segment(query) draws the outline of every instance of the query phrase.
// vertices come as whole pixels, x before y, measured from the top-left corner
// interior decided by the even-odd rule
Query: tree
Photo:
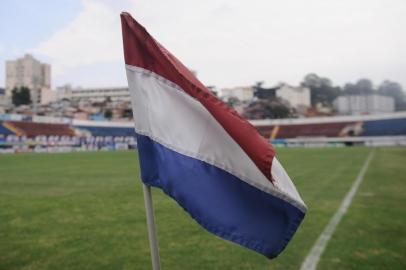
[[[248,119],[265,119],[269,118],[273,119],[278,118],[287,118],[291,116],[291,112],[290,108],[286,105],[278,98],[274,98],[265,100],[265,99],[256,101],[251,103],[248,107],[244,108],[243,116]]]
[[[107,119],[111,119],[113,115],[112,111],[109,109],[104,112],[104,117]]]
[[[133,114],[132,109],[124,109],[122,115],[122,117],[127,118],[133,118]]]
[[[374,93],[374,90],[373,85],[371,80],[363,78],[365,79],[363,79],[358,80],[354,85],[353,83],[349,83],[345,84],[343,91],[344,94],[351,95],[369,95]]]
[[[383,81],[378,88],[378,93],[379,93],[386,96],[390,96],[394,98],[395,106],[395,110],[399,111],[400,110],[406,110],[406,101],[402,86],[399,83],[390,81],[388,80]]]
[[[314,73],[310,73],[304,77],[303,81],[301,85],[310,89],[311,95],[311,102],[312,106],[316,106],[317,104],[321,104],[324,106],[331,106],[334,99],[339,95],[341,90],[340,87],[334,87],[331,80],[325,77],[320,77]]]
[[[233,107],[239,104],[240,104],[240,100],[236,97],[232,96],[228,98],[227,103],[230,107]]]
[[[291,112],[290,108],[283,103],[280,99],[275,99],[270,101],[266,101],[264,105],[265,113],[265,118],[287,118],[291,116]]]
[[[16,106],[24,105],[28,105],[32,103],[31,101],[30,90],[29,88],[25,87],[22,87],[18,88],[14,88],[12,91],[12,103]]]
[[[356,84],[351,83],[347,83],[344,85],[343,92],[344,94],[351,95],[355,95],[359,94],[355,85]]]
[[[356,85],[355,85],[358,90],[359,91],[361,95],[365,95],[372,94],[374,91],[373,85],[371,80],[367,79],[361,79],[357,81]]]

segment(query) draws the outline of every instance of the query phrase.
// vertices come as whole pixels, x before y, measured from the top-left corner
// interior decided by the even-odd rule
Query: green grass
[[[46,154],[21,154],[0,156],[0,269],[151,269],[142,191],[138,178],[137,154],[133,152],[99,152],[94,153]],[[331,149],[278,149],[279,157],[294,181],[309,208],[306,218],[286,250],[277,258],[271,261],[256,253],[211,235],[194,222],[176,203],[155,188],[153,194],[158,232],[162,269],[298,269],[305,256],[349,189],[371,149],[365,148],[335,148]],[[348,212],[339,225],[320,261],[319,269],[406,269],[406,157],[406,149],[382,148],[376,150],[375,156],[361,186]]]

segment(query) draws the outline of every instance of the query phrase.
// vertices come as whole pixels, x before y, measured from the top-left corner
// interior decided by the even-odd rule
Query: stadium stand
[[[131,149],[136,147],[136,141],[133,123],[125,122],[107,122],[44,117],[26,117],[18,115],[0,115],[0,153],[12,153],[24,151],[46,152],[65,151],[77,151]],[[263,136],[268,139],[276,146],[316,146],[367,145],[371,146],[388,145],[406,145],[406,112],[378,115],[344,116],[294,119],[258,120],[250,121]]]
[[[288,119],[264,120],[255,120],[251,122],[265,138],[286,138],[309,137],[331,137],[374,136],[387,136],[406,135],[406,112],[388,114],[376,115],[343,116],[310,118]]]
[[[6,121],[2,123],[9,129],[13,130],[16,135],[22,136],[33,137],[42,135],[47,136],[74,136],[75,134],[74,130],[70,126],[66,124],[42,123],[29,122],[23,121]]]
[[[99,136],[106,137],[104,136],[122,137],[126,137],[135,136],[135,133],[134,128],[124,127],[107,127],[101,126],[103,127],[97,126],[73,126],[77,129],[82,129],[89,131],[92,135],[93,136]]]
[[[11,130],[4,126],[2,122],[0,122],[0,135],[6,136],[10,135],[14,135],[15,133]]]
[[[332,123],[310,124],[281,125],[277,126],[262,126],[258,129],[263,136],[269,139],[274,132],[273,139],[287,138],[306,137],[337,137],[342,136],[344,130],[351,126],[352,126],[356,123],[350,122],[345,123]]]
[[[406,133],[406,118],[398,118],[396,119],[375,120],[369,121],[365,121],[363,124],[363,136],[386,136],[401,135],[405,135]]]

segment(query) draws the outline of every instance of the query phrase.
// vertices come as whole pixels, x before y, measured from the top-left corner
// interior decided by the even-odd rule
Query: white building
[[[333,103],[335,110],[340,114],[353,115],[366,114],[370,114],[389,113],[395,111],[395,105],[393,97],[378,95],[344,95],[336,98]]]
[[[295,87],[285,84],[283,84],[280,88],[276,90],[276,96],[290,103],[291,106],[295,108],[306,107],[306,108],[311,106],[311,102],[310,89],[306,87],[300,87],[302,86]]]
[[[73,88],[69,85],[65,85],[57,88],[57,99],[60,100],[64,99],[81,101],[98,102],[102,102],[109,98],[112,101],[130,101],[130,95],[128,87],[119,87],[97,88]]]
[[[9,100],[6,96],[2,95],[0,95],[0,113],[5,113],[6,109],[9,105]]]
[[[50,65],[40,62],[34,58],[31,54],[27,54],[22,58],[14,60],[6,61],[6,96],[10,97],[12,94],[12,90],[17,87],[26,87],[30,89],[31,99],[34,105],[36,104],[43,103],[42,96],[45,91],[51,91],[51,69]]]
[[[250,86],[246,86],[244,87],[239,87],[227,88],[221,89],[221,97],[226,100],[227,100],[232,97],[237,98],[241,101],[248,101],[253,99],[254,95],[254,88]]]

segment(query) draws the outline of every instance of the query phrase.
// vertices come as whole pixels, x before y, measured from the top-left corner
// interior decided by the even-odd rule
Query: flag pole
[[[156,229],[154,215],[152,198],[151,191],[151,187],[143,183],[143,189],[144,201],[146,213],[148,232],[149,242],[151,255],[152,267],[153,270],[160,270],[160,263],[158,246],[156,233]]]

